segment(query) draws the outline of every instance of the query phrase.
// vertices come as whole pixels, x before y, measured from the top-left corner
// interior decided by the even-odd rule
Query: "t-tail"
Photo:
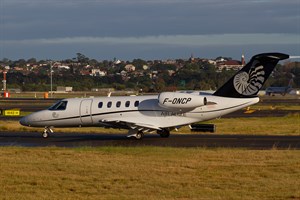
[[[290,55],[279,53],[262,53],[264,54],[259,54],[252,57],[250,61],[238,72],[228,81],[213,94],[217,96],[237,98],[247,98],[256,96],[266,81],[277,64],[281,60],[288,59]]]

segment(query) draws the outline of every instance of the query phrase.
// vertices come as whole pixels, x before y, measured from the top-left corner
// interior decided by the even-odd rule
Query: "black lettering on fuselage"
[[[161,116],[167,117],[170,116],[185,116],[185,113],[181,112],[175,112],[167,111],[163,111],[162,113],[161,111]]]
[[[164,105],[167,101],[168,103],[169,98],[165,98],[163,102]]]
[[[167,103],[178,104],[186,104],[192,100],[192,98],[175,98],[173,99],[165,98],[163,102],[163,104]]]
[[[192,100],[192,98],[175,98],[172,100],[172,104],[186,104]]]

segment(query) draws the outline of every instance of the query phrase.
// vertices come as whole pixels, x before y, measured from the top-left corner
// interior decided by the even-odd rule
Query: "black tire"
[[[44,138],[48,138],[49,136],[49,135],[48,131],[44,131],[42,134],[43,139]]]
[[[143,132],[138,132],[135,137],[138,141],[139,140],[143,139],[144,135]]]
[[[163,138],[168,138],[170,135],[170,131],[169,131],[165,129],[164,129],[160,131],[158,131],[158,134]]]

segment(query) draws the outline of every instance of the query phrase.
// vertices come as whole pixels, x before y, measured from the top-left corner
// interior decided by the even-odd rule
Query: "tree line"
[[[61,62],[69,63],[70,69],[65,69],[53,74],[53,89],[57,86],[72,86],[74,91],[89,91],[93,88],[113,88],[117,90],[123,90],[127,89],[131,90],[147,92],[176,91],[174,90],[216,90],[238,71],[232,70],[225,70],[218,72],[215,66],[203,61],[194,63],[189,61],[177,60],[175,64],[165,64],[161,62],[157,62],[153,61],[149,69],[145,70],[142,69],[143,65],[149,65],[149,61],[145,61],[141,59],[136,59],[131,62],[125,62],[115,65],[113,61],[105,61],[99,62],[94,59],[90,59],[83,55],[78,53],[76,58],[65,60]],[[8,88],[18,88],[24,91],[50,91],[50,64],[39,70],[39,73],[33,72],[24,74],[24,73],[13,71],[9,71],[7,75],[8,79],[7,82]],[[293,88],[300,88],[300,62],[290,63],[278,64],[271,76],[266,83],[264,88],[271,86],[287,86],[290,80],[293,79]],[[89,64],[95,66],[108,72],[108,75],[100,77],[98,76],[80,75],[78,72],[83,66]],[[45,61],[38,61],[34,58],[27,60],[21,59],[17,61],[3,60],[0,63],[3,66],[9,64],[13,67],[16,66],[24,66],[28,63],[45,63]],[[138,75],[129,73],[125,79],[120,73],[128,63],[133,64],[141,73]],[[151,73],[156,70],[156,74]],[[171,69],[174,73],[170,74]],[[181,67],[177,68],[179,64]]]

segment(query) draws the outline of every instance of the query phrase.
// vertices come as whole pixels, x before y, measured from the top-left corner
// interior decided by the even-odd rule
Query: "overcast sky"
[[[101,60],[107,59],[111,60],[115,57],[122,60],[131,60],[135,58],[150,59],[187,58],[192,54],[196,57],[214,58],[221,55],[237,58],[244,52],[248,59],[254,54],[265,52],[281,52],[293,55],[300,55],[300,0],[154,0],[0,0],[0,58],[18,59],[23,58],[27,59],[34,57],[38,59],[66,59],[75,57],[77,53],[81,53],[90,58]]]

